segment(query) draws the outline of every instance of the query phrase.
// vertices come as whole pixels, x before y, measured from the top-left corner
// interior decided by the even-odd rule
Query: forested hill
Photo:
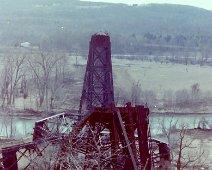
[[[1,25],[0,34],[0,43],[3,45],[16,45],[24,41],[30,41],[33,45],[45,48],[52,48],[63,49],[73,51],[83,51],[87,50],[89,38],[94,33],[98,31],[106,31],[110,33],[113,46],[114,53],[140,53],[143,51],[148,53],[151,51],[159,52],[169,50],[173,47],[175,51],[179,48],[185,48],[188,50],[197,51],[203,48],[211,49],[212,45],[212,11],[206,10],[199,8],[188,6],[164,4],[135,5],[131,6],[123,4],[98,3],[92,2],[86,2],[75,0],[13,0],[1,0],[0,5],[0,21]]]

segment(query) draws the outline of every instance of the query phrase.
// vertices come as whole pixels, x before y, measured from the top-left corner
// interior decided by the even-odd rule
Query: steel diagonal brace
[[[122,118],[119,110],[118,109],[117,113],[120,125],[121,125],[121,128],[123,132],[125,140],[127,145],[128,151],[129,151],[133,166],[134,170],[138,170],[136,163],[135,158],[133,154],[132,149],[130,145],[129,140],[127,135],[126,130],[124,126]]]

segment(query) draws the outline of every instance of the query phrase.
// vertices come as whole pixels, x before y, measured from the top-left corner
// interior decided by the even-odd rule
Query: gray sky
[[[203,8],[210,10],[212,10],[212,0],[84,0],[87,1],[104,2],[120,3],[133,4],[140,4],[157,3],[163,3],[178,4],[189,5],[198,7]]]

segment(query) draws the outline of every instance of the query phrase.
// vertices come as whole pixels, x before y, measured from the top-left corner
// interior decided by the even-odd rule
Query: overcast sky
[[[104,2],[122,3],[131,4],[140,4],[157,3],[163,3],[178,4],[189,5],[198,7],[203,8],[210,10],[212,10],[212,0],[85,0],[87,1]]]

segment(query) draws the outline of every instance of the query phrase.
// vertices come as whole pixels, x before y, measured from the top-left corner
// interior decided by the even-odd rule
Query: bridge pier
[[[6,170],[18,170],[17,156],[16,155],[17,150],[11,149],[6,149],[4,150],[3,148],[2,153],[3,161],[3,165]]]

